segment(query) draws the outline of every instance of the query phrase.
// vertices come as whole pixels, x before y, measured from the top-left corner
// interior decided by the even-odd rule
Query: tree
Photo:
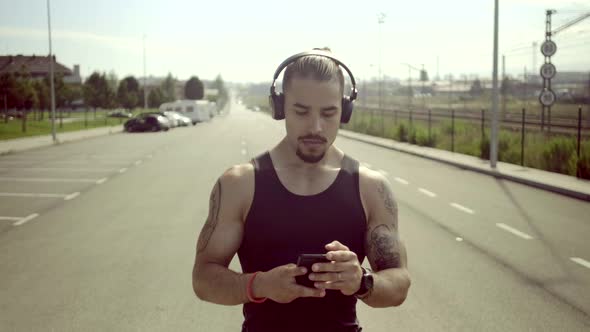
[[[176,100],[176,93],[175,89],[176,83],[176,79],[169,73],[165,80],[162,82],[161,86],[161,90],[164,98],[163,102],[168,102]]]
[[[137,81],[134,77],[130,76],[122,80],[119,84],[117,94],[117,98],[120,105],[125,108],[131,110],[135,108],[138,104],[139,100],[138,98],[139,94]]]
[[[216,103],[217,101],[217,109],[219,110],[223,109],[227,102],[229,97],[228,93],[223,80],[220,74],[218,74],[213,84],[213,86],[218,92],[217,98]]]
[[[474,97],[481,96],[483,93],[483,89],[481,85],[481,83],[479,79],[475,79],[477,80],[474,80],[470,89],[470,95]]]
[[[157,108],[163,103],[164,97],[161,89],[159,87],[154,89],[153,89],[149,92],[148,97],[148,106],[151,108]]]
[[[34,83],[34,88],[36,91],[38,99],[38,107],[40,111],[37,120],[43,120],[44,112],[50,109],[51,105],[50,94],[49,88],[46,84],[46,80],[36,80]]]
[[[1,106],[4,112],[5,112],[9,109],[15,108],[17,101],[18,96],[16,92],[17,84],[16,77],[12,74],[5,73],[0,76],[0,98]],[[9,117],[5,114],[5,122],[7,122]],[[6,105],[6,110],[4,109]]]
[[[106,107],[109,101],[109,88],[105,73],[104,75],[97,72],[93,72],[90,77],[88,77],[84,84],[83,89],[83,93],[85,104],[91,107],[96,111],[96,108],[102,107]]]
[[[193,76],[186,82],[185,87],[185,97],[188,99],[198,100],[203,99],[204,95],[204,86],[203,84],[197,76]]]

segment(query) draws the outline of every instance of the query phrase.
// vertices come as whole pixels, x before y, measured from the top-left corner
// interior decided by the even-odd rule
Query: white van
[[[162,104],[160,107],[160,112],[174,111],[179,113],[190,118],[193,125],[199,122],[204,122],[210,120],[210,113],[209,108],[208,101],[204,100],[178,100],[176,101]]]

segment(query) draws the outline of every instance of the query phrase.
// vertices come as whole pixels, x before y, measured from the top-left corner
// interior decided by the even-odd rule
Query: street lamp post
[[[51,31],[50,8],[50,0],[47,0],[48,29],[49,41],[49,60],[50,82],[51,108],[51,114],[52,121],[51,119],[52,136],[53,142],[57,142],[55,123],[55,103],[54,80],[52,45]]]
[[[144,80],[143,84],[144,92],[144,110],[147,109],[147,88],[146,84],[147,80],[146,73],[146,58],[145,43],[145,39],[146,37],[144,33],[143,38],[143,62]]]
[[[493,57],[493,87],[492,110],[492,123],[490,145],[490,164],[492,168],[496,168],[498,153],[497,149],[498,129],[498,106],[499,102],[498,83],[498,27],[499,5],[499,0],[495,0],[494,13],[494,41],[493,48],[494,46]]]

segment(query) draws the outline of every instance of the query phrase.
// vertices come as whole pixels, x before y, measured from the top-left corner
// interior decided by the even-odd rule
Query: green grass
[[[51,123],[49,114],[46,112],[43,120],[35,120],[35,113],[30,113],[27,118],[26,125],[26,132],[22,131],[22,119],[13,119],[5,123],[4,119],[0,119],[0,140],[5,140],[51,134]],[[98,110],[95,117],[94,112],[90,111],[86,113],[87,121],[83,121],[85,116],[84,112],[72,112],[70,117],[67,112],[63,114],[63,119],[73,119],[78,121],[64,123],[60,128],[59,113],[56,116],[56,133],[68,132],[101,127],[116,126],[124,123],[127,119],[104,117],[110,110]],[[134,115],[149,111],[155,111],[155,109],[136,109],[133,113]]]
[[[456,120],[453,128],[451,120],[447,120],[432,124],[429,133],[427,121],[416,121],[414,118],[411,124],[407,116],[396,120],[389,116],[385,117],[384,123],[380,114],[359,111],[354,113],[350,123],[342,127],[346,129],[375,136],[385,137],[399,141],[451,151],[474,156],[485,159],[489,159],[489,125],[485,127],[483,135],[479,124]],[[525,134],[524,155],[524,166],[576,176],[578,169],[582,170],[580,177],[590,179],[590,140],[586,138],[581,141],[581,158],[577,158],[577,143],[574,136],[560,135],[549,135],[543,132],[529,132]],[[521,164],[521,134],[520,130],[501,129],[499,134],[498,157],[499,161],[515,164]]]

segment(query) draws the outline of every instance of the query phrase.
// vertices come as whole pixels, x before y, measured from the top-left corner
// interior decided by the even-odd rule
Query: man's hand
[[[294,264],[279,266],[266,272],[259,273],[254,281],[253,290],[254,297],[265,297],[279,303],[288,303],[300,297],[325,297],[325,290],[321,289],[311,288],[302,286],[296,283],[295,276],[306,275],[307,269],[303,267],[299,267]]]
[[[326,257],[333,262],[327,263],[317,263],[312,266],[312,271],[315,272],[310,274],[310,279],[315,281],[315,287],[321,289],[329,289],[340,290],[345,295],[349,296],[357,292],[360,287],[362,276],[362,270],[356,254],[348,249],[349,248],[337,241],[334,241],[324,247],[328,250]]]

